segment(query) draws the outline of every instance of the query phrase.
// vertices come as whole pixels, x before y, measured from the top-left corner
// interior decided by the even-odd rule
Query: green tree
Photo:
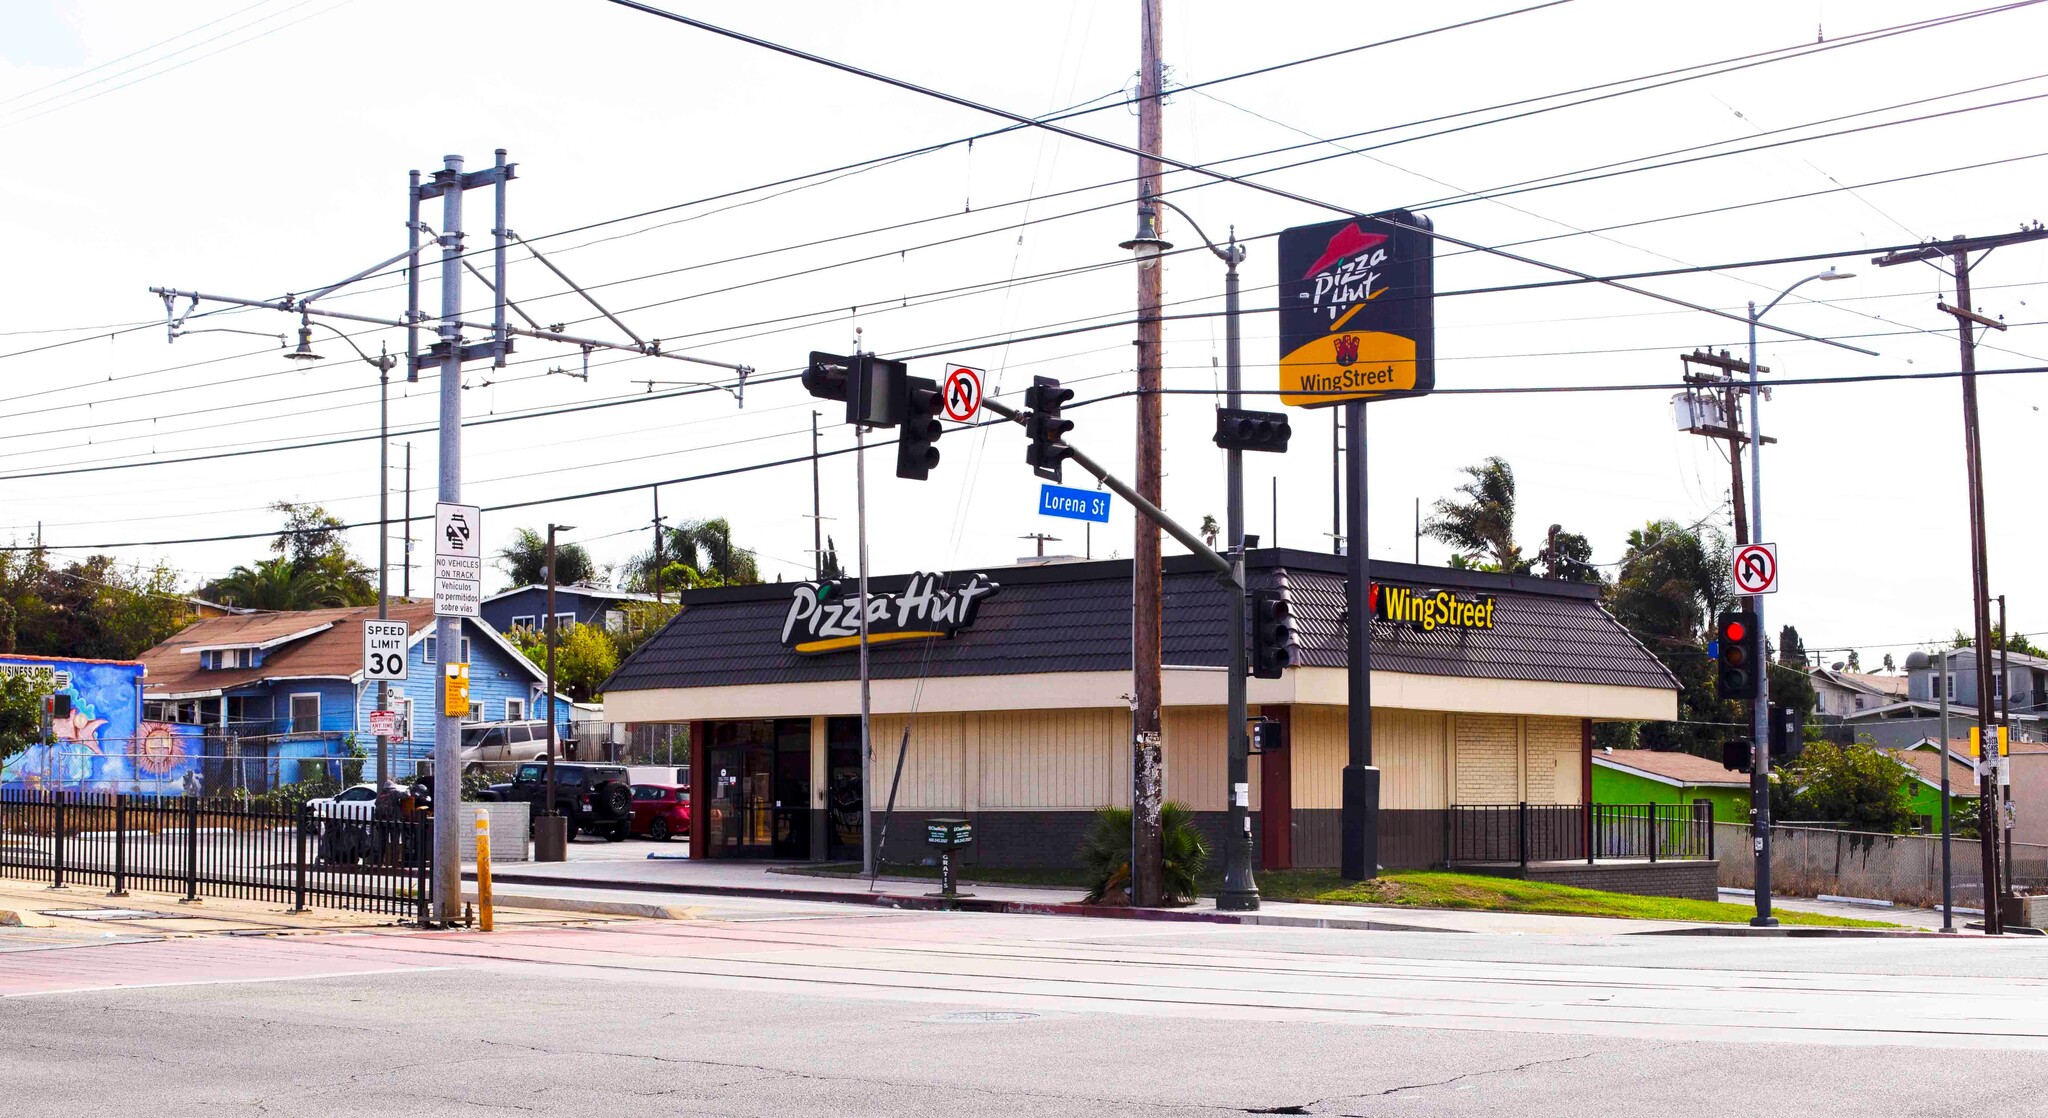
[[[2039,657],[2048,657],[2048,653],[2029,641],[2024,634],[2015,634],[2007,644],[2001,627],[1994,625],[1991,631],[1991,639],[1994,648],[2004,647],[2013,653]],[[1958,649],[1971,647],[1975,638],[1957,629],[1953,641],[1953,647]]]
[[[498,554],[498,561],[510,578],[512,587],[544,584],[547,580],[547,540],[545,535],[530,528],[519,528],[513,542]],[[558,541],[555,549],[556,582],[561,585],[597,585],[601,577],[600,571],[583,545]]]
[[[1803,643],[1795,626],[1788,624],[1781,628],[1777,651],[1779,660],[1785,663],[1802,665],[1807,661]]]
[[[295,569],[289,557],[258,561],[254,567],[239,566],[205,588],[205,597],[222,604],[248,609],[287,611],[369,604],[354,600],[351,587],[339,580],[322,564],[302,570]]]
[[[31,550],[0,552],[0,652],[20,652],[21,632],[40,623],[51,608],[43,596],[48,584],[48,553],[39,544]]]
[[[627,563],[621,589],[648,593],[709,586],[752,585],[762,582],[753,552],[733,543],[730,523],[721,518],[688,521],[664,532],[660,569],[656,569],[654,551],[643,552]],[[834,567],[837,563],[835,554],[831,556]]]
[[[1535,570],[1542,578],[1571,582],[1600,585],[1605,583],[1604,576],[1591,560],[1592,550],[1590,542],[1581,534],[1564,531],[1561,525],[1554,524],[1549,527],[1544,544],[1535,561]]]
[[[1707,625],[1731,595],[1726,541],[1717,532],[1684,526],[1662,519],[1630,533],[1619,572],[1605,599],[1608,609],[1679,680],[1678,722],[1637,724],[1603,723],[1596,732],[1598,744],[1682,750],[1717,758],[1722,740],[1739,729],[1742,707],[1715,696],[1714,667],[1705,650]]]
[[[0,762],[40,740],[43,690],[32,677],[24,675],[0,675]]]
[[[129,660],[188,624],[191,617],[177,588],[178,574],[164,563],[147,569],[138,565],[123,570],[111,556],[97,555],[46,572],[42,597],[48,609],[21,633],[17,650],[34,654]]]
[[[846,572],[839,559],[836,547],[836,541],[828,534],[821,564],[821,575],[824,580],[836,580],[846,577]]]
[[[1527,569],[1514,538],[1516,486],[1512,468],[1504,459],[1493,455],[1477,465],[1462,468],[1469,479],[1456,490],[1465,500],[1439,499],[1423,529],[1425,534],[1447,545],[1468,561],[1506,573],[1520,573]]]
[[[1217,540],[1221,529],[1214,516],[1205,514],[1198,530],[1207,545],[1213,550],[1217,545]]]
[[[618,667],[619,651],[613,637],[600,627],[580,623],[563,627],[556,649],[556,678],[558,689],[578,701],[590,701],[597,697],[599,685]],[[520,628],[507,635],[530,662],[544,669],[547,663],[546,637],[542,631]]]
[[[1802,757],[1780,771],[1773,789],[1773,816],[1791,820],[1839,823],[1852,830],[1904,834],[1916,821],[1910,805],[1910,773],[1887,752],[1876,749],[1866,738],[1844,747],[1824,740],[1808,742]]]

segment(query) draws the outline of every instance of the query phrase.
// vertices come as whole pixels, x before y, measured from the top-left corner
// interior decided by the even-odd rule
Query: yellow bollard
[[[489,812],[479,807],[475,816],[479,926],[483,932],[493,931],[493,916],[490,859]]]

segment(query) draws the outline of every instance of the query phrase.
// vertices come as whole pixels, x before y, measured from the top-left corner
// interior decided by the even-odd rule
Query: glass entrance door
[[[863,824],[860,749],[860,724],[857,718],[834,717],[827,721],[827,795],[826,799],[828,858],[835,861],[859,861],[863,856]]]
[[[811,857],[809,810],[810,797],[809,722],[804,719],[708,723],[706,752],[711,800],[706,822],[708,854],[714,857],[768,857],[798,860]]]

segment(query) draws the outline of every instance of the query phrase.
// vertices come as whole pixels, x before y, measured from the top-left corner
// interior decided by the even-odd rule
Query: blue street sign
[[[1101,523],[1109,522],[1111,494],[1104,492],[1042,484],[1038,512],[1042,515]]]

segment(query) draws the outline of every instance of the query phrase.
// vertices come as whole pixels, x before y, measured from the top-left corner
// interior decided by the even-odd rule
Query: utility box
[[[2000,909],[2003,922],[2007,927],[2020,926],[2048,930],[2048,896],[2021,896],[2000,898]]]
[[[967,818],[935,817],[926,819],[927,843],[940,851],[941,890],[933,896],[950,901],[962,896],[957,890],[954,878],[953,862],[955,851],[973,843],[973,824]]]

